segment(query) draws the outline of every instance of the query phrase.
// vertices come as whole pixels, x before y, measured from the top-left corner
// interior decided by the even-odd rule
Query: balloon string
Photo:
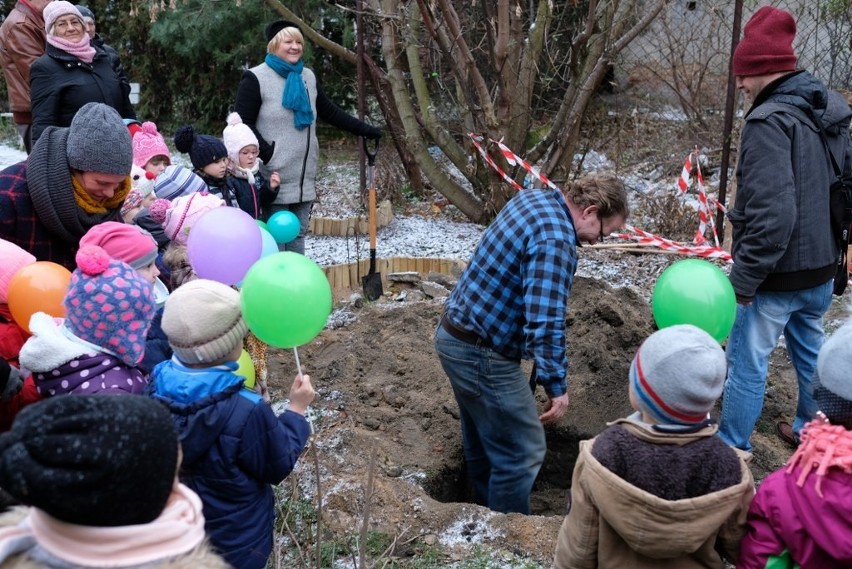
[[[315,434],[315,429],[311,411],[308,407],[305,414],[307,420],[309,424],[311,437]],[[293,347],[295,359],[298,374],[301,380],[302,372],[299,356],[298,347]]]
[[[302,371],[300,363],[299,355],[297,347],[293,347],[296,362],[298,375],[300,376],[302,375]]]

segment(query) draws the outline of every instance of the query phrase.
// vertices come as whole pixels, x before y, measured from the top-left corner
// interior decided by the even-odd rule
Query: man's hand
[[[549,398],[544,407],[544,413],[539,418],[542,423],[550,423],[555,422],[562,418],[567,411],[569,403],[569,398],[567,393],[560,396]]]

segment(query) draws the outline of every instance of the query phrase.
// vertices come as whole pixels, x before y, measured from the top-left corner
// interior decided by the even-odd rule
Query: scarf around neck
[[[286,80],[282,96],[282,106],[286,109],[291,110],[294,115],[294,125],[297,130],[302,130],[312,124],[314,120],[314,114],[308,96],[307,89],[301,77],[301,73],[305,65],[301,59],[295,64],[291,64],[273,54],[268,53],[265,58],[265,63],[280,76]]]
[[[78,42],[72,42],[56,36],[50,35],[46,37],[47,43],[75,57],[88,64],[91,64],[96,53],[96,49],[91,43],[91,39],[88,33],[84,33],[82,39]]]
[[[72,174],[72,183],[74,191],[75,201],[80,208],[87,213],[92,214],[105,214],[109,211],[121,207],[131,188],[130,178],[126,177],[112,197],[102,200],[97,199],[90,194],[85,189]]]
[[[79,207],[75,199],[71,170],[67,160],[67,141],[69,128],[47,127],[29,157],[27,163],[26,177],[27,189],[39,222],[53,234],[63,241],[76,245],[84,234],[93,226],[106,221],[113,221],[120,219],[120,208],[108,209],[103,213],[93,214],[85,211]]]
[[[29,515],[17,526],[0,530],[0,563],[17,554],[25,554],[32,558],[45,558],[72,567],[105,567],[104,561],[109,559],[109,567],[134,567],[161,562],[188,554],[204,542],[205,536],[201,499],[191,490],[182,484],[176,483],[162,514],[150,523],[126,526],[104,527],[85,526],[63,522],[36,508],[30,509]]]
[[[254,166],[250,169],[242,167],[235,163],[231,163],[231,172],[234,177],[247,180],[247,181],[253,188],[256,184],[256,174],[258,173],[260,165],[260,161],[256,159]]]

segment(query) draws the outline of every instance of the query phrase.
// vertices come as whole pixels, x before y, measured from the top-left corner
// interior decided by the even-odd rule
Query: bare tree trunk
[[[422,176],[473,222],[487,222],[515,192],[476,154],[466,135],[471,131],[502,142],[533,163],[545,162],[541,171],[552,178],[567,177],[578,142],[581,123],[593,95],[615,57],[651,23],[668,0],[590,0],[584,27],[576,32],[571,46],[570,75],[558,110],[537,145],[527,149],[527,137],[535,121],[534,97],[543,84],[538,75],[548,46],[548,32],[553,19],[551,0],[523,3],[518,0],[493,0],[477,3],[446,0],[366,0],[364,19],[380,23],[383,68],[366,56],[370,77],[403,164],[415,188]],[[357,55],[303,24],[305,37],[334,55],[354,64]],[[520,179],[525,172],[510,170],[501,153],[488,146],[491,158],[510,175]],[[285,18],[301,23],[296,15],[277,0],[263,0]],[[463,175],[463,181],[448,174],[445,159]]]

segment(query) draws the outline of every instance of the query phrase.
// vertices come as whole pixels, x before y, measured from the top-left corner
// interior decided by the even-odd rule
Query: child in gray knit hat
[[[740,540],[745,530],[745,514],[755,489],[752,476],[743,456],[716,436],[717,426],[709,414],[722,391],[726,373],[725,355],[717,341],[704,331],[691,325],[676,325],[654,332],[639,348],[630,367],[629,398],[636,413],[613,422],[597,437],[580,443],[580,452],[573,474],[569,511],[558,536],[554,565],[557,569],[585,566],[649,569],[665,566],[723,567],[723,557],[736,562]]]
[[[274,497],[271,485],[280,483],[292,470],[305,446],[310,430],[304,414],[315,395],[308,375],[297,376],[290,390],[290,407],[278,417],[259,395],[244,387],[244,377],[235,374],[247,326],[241,315],[240,293],[224,284],[204,279],[197,279],[184,284],[173,292],[166,302],[161,325],[174,352],[173,359],[156,366],[151,377],[150,394],[169,408],[177,425],[184,456],[179,478],[202,497],[210,541],[229,563],[243,569],[264,569],[273,544]]]
[[[852,567],[852,525],[849,520],[852,509],[852,321],[835,332],[823,345],[819,352],[814,380],[814,396],[819,410],[817,418],[803,426],[799,447],[784,467],[772,473],[762,481],[748,513],[748,531],[741,545],[740,561],[743,567],[767,567],[771,559],[781,558],[787,562],[784,567]]]

